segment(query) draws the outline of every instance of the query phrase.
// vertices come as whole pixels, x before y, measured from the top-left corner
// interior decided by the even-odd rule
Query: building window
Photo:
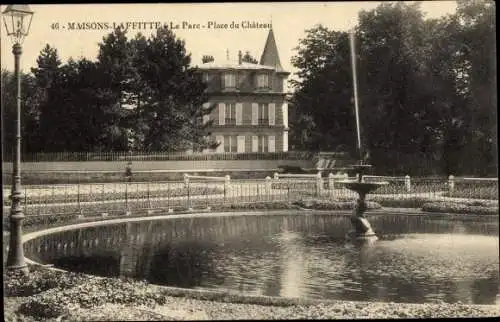
[[[224,82],[223,87],[226,88],[236,88],[236,74],[234,73],[225,73],[223,78]]]
[[[257,76],[257,88],[260,89],[269,88],[269,75],[267,74],[260,74],[258,75]]]
[[[203,82],[208,83],[209,79],[209,75],[206,71],[204,74],[203,72],[202,78]]]
[[[258,151],[261,152],[269,152],[268,139],[268,137],[266,136],[259,136],[258,139]]]
[[[234,103],[226,103],[225,108],[225,125],[235,125],[236,123],[236,104]]]
[[[224,136],[224,152],[237,152],[237,137],[238,136],[234,135],[226,136]]]
[[[269,108],[268,103],[260,103],[259,106],[259,110],[258,114],[259,118],[259,125],[269,125]]]

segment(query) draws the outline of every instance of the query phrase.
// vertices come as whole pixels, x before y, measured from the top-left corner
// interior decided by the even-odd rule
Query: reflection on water
[[[127,276],[145,279],[152,283],[192,288],[211,288],[237,291],[247,294],[289,297],[402,302],[429,302],[440,300],[451,303],[460,301],[465,303],[494,304],[499,296],[499,253],[498,220],[460,221],[433,220],[423,216],[376,215],[369,218],[380,239],[371,245],[355,246],[344,243],[344,235],[350,228],[349,217],[308,213],[296,215],[285,215],[214,217],[142,222],[90,228],[61,233],[29,242],[26,246],[27,256],[44,263],[52,263],[61,268],[107,276]]]

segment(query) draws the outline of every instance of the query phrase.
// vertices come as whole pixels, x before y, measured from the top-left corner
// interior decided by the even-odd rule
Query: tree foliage
[[[431,171],[439,173],[487,174],[496,172],[496,116],[496,79],[494,6],[488,1],[459,1],[456,13],[437,19],[425,19],[418,4],[385,3],[370,11],[362,11],[359,15],[359,23],[355,31],[361,127],[364,148],[370,151],[373,163],[401,173],[411,173],[433,164]],[[292,101],[294,112],[291,116],[291,143],[297,147],[319,150],[333,150],[341,146],[351,152],[356,150],[356,132],[350,52],[347,33],[330,30],[320,25],[306,31],[306,37],[301,39],[292,63],[298,70],[298,80],[293,82],[295,92]]]
[[[170,29],[162,28],[148,38],[140,34],[129,40],[125,31],[119,28],[104,37],[99,46],[97,61],[81,58],[77,60],[71,58],[62,65],[56,48],[46,45],[41,51],[31,75],[23,75],[23,133],[23,148],[25,152],[100,151],[123,151],[134,149],[149,151],[176,151],[190,149],[198,150],[216,145],[209,138],[208,125],[202,122],[203,115],[210,113],[214,106],[202,106],[207,100],[204,85],[196,69],[190,67],[191,60],[190,55],[186,53],[184,41],[178,39]],[[2,105],[3,109],[2,120],[5,127],[4,136],[12,137],[15,106],[15,81],[11,72],[2,71]],[[4,152],[11,151],[11,146],[5,145]]]
[[[21,82],[21,135],[23,140],[22,151],[31,151],[36,149],[39,140],[38,125],[39,92],[37,89],[35,78],[31,75],[20,72]],[[13,72],[3,69],[1,72],[1,118],[2,140],[2,154],[12,154],[16,136],[16,126],[15,121],[17,105],[17,100],[16,96],[17,90],[17,80]]]

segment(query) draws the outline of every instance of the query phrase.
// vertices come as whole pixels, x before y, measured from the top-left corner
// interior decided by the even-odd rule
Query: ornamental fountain
[[[346,188],[357,193],[358,197],[357,201],[350,219],[354,229],[349,231],[346,236],[346,239],[352,241],[374,241],[378,239],[370,224],[364,214],[367,208],[366,201],[366,195],[380,187],[380,186],[388,184],[387,182],[372,182],[368,183],[364,181],[363,175],[367,170],[371,168],[371,164],[366,164],[363,160],[363,154],[361,142],[358,99],[356,67],[354,33],[351,29],[350,36],[351,62],[353,79],[354,95],[355,110],[357,130],[357,144],[359,155],[359,164],[353,165],[351,168],[357,173],[357,180],[348,180],[340,181]]]

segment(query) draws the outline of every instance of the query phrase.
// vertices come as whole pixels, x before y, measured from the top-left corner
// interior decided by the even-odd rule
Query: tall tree
[[[391,168],[396,168],[400,166],[398,159],[395,154],[411,154],[415,157],[421,153],[429,153],[426,130],[426,124],[432,117],[432,111],[426,108],[431,98],[427,92],[428,88],[422,87],[426,79],[425,23],[418,3],[409,5],[400,2],[395,4],[383,4],[370,11],[362,11],[359,16],[359,25],[356,33],[359,50],[358,54],[360,83],[360,114],[364,137],[374,163],[384,164]]]
[[[101,75],[100,90],[96,93],[100,102],[106,106],[103,111],[104,122],[107,126],[101,136],[100,140],[102,148],[114,150],[125,150],[129,149],[128,144],[129,132],[132,127],[134,122],[133,113],[130,106],[136,103],[137,90],[133,87],[138,76],[135,68],[133,64],[134,50],[132,42],[127,39],[126,32],[119,27],[111,33],[107,35],[99,45],[99,51],[97,65],[98,70]]]
[[[472,173],[477,172],[482,175],[488,173],[497,174],[498,155],[497,136],[497,102],[496,79],[496,30],[495,3],[491,1],[476,0],[472,1],[458,1],[456,16],[460,23],[459,34],[461,38],[460,57],[462,64],[461,79],[466,89],[463,93],[466,99],[470,117],[468,118],[470,131],[470,137],[465,148],[468,157],[467,168],[463,170]]]
[[[376,9],[360,13],[356,36],[361,126],[364,144],[370,151],[374,163],[403,174],[426,170],[449,174],[496,172],[496,131],[496,90],[494,90],[496,66],[494,43],[495,25],[492,3],[487,1],[460,1],[457,13],[437,19],[424,19],[418,4],[393,3],[380,5]],[[335,120],[354,119],[349,54],[346,35],[320,27],[306,31],[307,38],[300,40],[297,54],[291,61],[299,70],[297,74],[299,80],[293,83],[296,90],[292,102],[297,113],[291,114],[291,143],[302,148],[333,149],[343,141],[354,150],[354,140],[347,142],[346,137],[355,137],[355,125],[336,125]],[[331,108],[336,102],[341,108]],[[431,163],[433,169],[423,169]]]
[[[164,28],[159,28],[157,33],[147,40],[142,37],[135,40],[136,49],[135,66],[140,77],[141,87],[141,108],[139,116],[141,123],[137,128],[143,136],[143,149],[151,151],[165,150],[170,151],[180,151],[190,148],[200,149],[215,144],[212,140],[208,139],[208,125],[201,124],[203,115],[209,114],[214,106],[204,107],[203,105],[207,100],[205,86],[196,69],[190,67],[191,57],[186,53],[184,41],[177,39],[171,30]]]
[[[40,99],[35,80],[33,76],[29,74],[21,73],[21,134],[22,138],[21,145],[23,153],[36,151],[39,137],[38,126],[39,103]],[[14,74],[8,70],[2,69],[1,74],[1,115],[2,141],[2,152],[9,160],[13,150],[15,139],[15,120],[17,105],[17,80]]]
[[[65,98],[58,93],[59,89],[57,83],[61,77],[60,70],[61,62],[58,53],[56,49],[47,44],[41,51],[37,60],[37,67],[30,69],[36,78],[36,83],[40,98],[40,104],[38,130],[41,135],[38,144],[38,148],[34,151],[51,151],[51,148],[59,139],[56,129],[58,120],[59,111]]]
[[[292,85],[295,89],[295,94],[291,103],[294,107],[294,111],[291,116],[291,144],[303,148],[315,150],[327,150],[334,149],[339,145],[344,145],[352,150],[355,143],[355,126],[354,111],[351,102],[352,94],[350,88],[350,73],[348,41],[346,33],[331,31],[320,24],[311,29],[306,31],[306,37],[301,39],[297,48],[298,54],[292,58],[292,65],[299,69],[297,81],[292,81]]]

